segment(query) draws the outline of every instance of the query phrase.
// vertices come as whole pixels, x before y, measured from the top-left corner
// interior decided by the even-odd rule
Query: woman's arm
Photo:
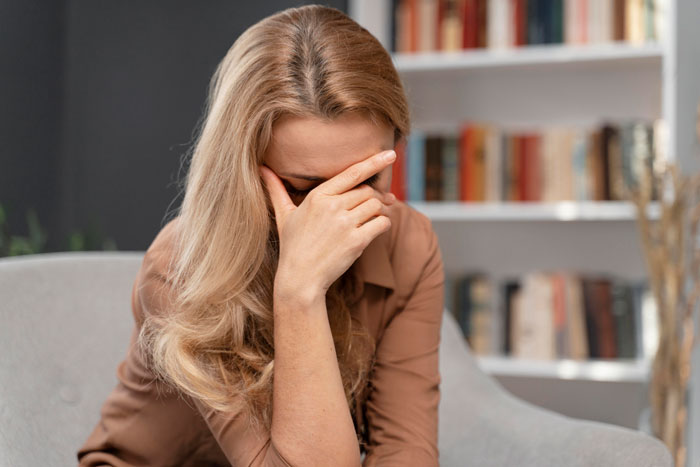
[[[314,188],[298,207],[292,202],[281,180],[267,167],[261,165],[260,170],[270,196],[280,240],[280,254],[273,295],[275,362],[273,386],[272,442],[291,464],[308,466],[360,466],[359,446],[345,395],[327,315],[325,300],[326,291],[352,264],[372,240],[391,227],[384,201],[394,202],[392,198],[366,185],[356,188],[361,183],[393,162],[396,153],[389,151],[367,158]]]
[[[360,466],[360,453],[353,423],[346,400],[327,314],[324,294],[310,294],[307,298],[285,288],[284,279],[279,274],[275,284],[274,309],[275,373],[273,383],[273,412],[271,438],[286,459],[293,465],[314,466]]]
[[[376,349],[376,361],[371,380],[373,390],[367,402],[367,418],[370,439],[368,452],[363,462],[364,467],[386,466],[409,467],[427,467],[438,466],[438,409],[440,398],[439,348],[444,306],[444,274],[442,258],[437,237],[428,219],[421,215],[417,218],[423,222],[421,226],[410,226],[415,239],[410,248],[416,261],[420,261],[420,274],[414,289],[404,306],[391,318]]]

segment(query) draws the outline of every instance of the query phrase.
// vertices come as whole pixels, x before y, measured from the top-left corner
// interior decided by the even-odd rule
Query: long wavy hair
[[[270,430],[274,365],[272,290],[279,255],[277,230],[269,195],[258,172],[276,119],[285,114],[331,120],[347,112],[359,112],[373,122],[394,128],[394,144],[405,138],[410,128],[408,104],[402,84],[389,54],[369,32],[339,10],[317,4],[283,10],[249,27],[233,44],[215,70],[209,86],[204,118],[200,121],[183,190],[185,195],[179,210],[174,246],[168,269],[170,297],[169,312],[146,315],[139,340],[157,376],[214,410],[247,414],[249,422]],[[326,305],[348,406],[356,422],[355,404],[363,399],[374,356],[374,342],[365,328],[350,315],[358,289],[351,267],[327,290]]]

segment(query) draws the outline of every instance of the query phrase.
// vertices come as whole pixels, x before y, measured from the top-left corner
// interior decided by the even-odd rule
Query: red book
[[[435,42],[436,46],[436,50],[439,51],[443,49],[442,40],[442,22],[445,16],[446,2],[448,0],[437,0],[437,15],[436,40]]]
[[[409,52],[418,52],[418,39],[419,35],[418,26],[418,0],[406,0],[408,3],[409,12],[408,16],[409,20],[409,35],[410,39],[409,43],[410,47]]]
[[[476,0],[476,12],[477,22],[476,43],[476,47],[481,48],[487,48],[487,23],[488,25],[487,12],[488,9],[487,4],[487,0]]]
[[[514,137],[514,144],[515,142],[514,153],[516,159],[517,159],[516,163],[517,171],[516,175],[517,185],[517,201],[527,201],[528,187],[528,179],[527,175],[528,171],[528,161],[526,155],[527,144],[526,143],[526,136],[519,135]]]
[[[615,323],[611,308],[611,285],[609,279],[591,279],[591,310],[593,317],[594,325],[594,332],[597,332],[598,357],[612,359],[617,357],[617,352]]]
[[[540,173],[540,136],[537,134],[531,134],[524,137],[525,143],[525,151],[526,169],[525,176],[527,180],[526,182],[525,201],[539,201],[540,199],[542,181]]]
[[[406,153],[406,143],[403,138],[394,148],[397,156],[392,166],[392,174],[390,190],[399,200],[406,201],[406,185],[405,181],[406,177],[405,161]]]
[[[478,39],[478,21],[477,0],[464,0],[462,12],[463,16],[463,33],[462,48],[465,49],[476,48]]]
[[[527,45],[527,9],[526,0],[511,0],[512,4],[513,17],[514,45],[519,46]]]

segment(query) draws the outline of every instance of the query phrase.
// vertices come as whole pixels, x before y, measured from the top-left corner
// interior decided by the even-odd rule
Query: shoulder
[[[397,289],[400,295],[410,295],[426,272],[442,275],[442,257],[437,237],[430,218],[404,202],[397,200],[389,209],[389,216],[392,222],[389,237],[389,255]]]

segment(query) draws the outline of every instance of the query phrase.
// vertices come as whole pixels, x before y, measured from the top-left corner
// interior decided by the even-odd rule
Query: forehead
[[[394,129],[387,125],[374,124],[369,118],[359,114],[345,114],[331,121],[326,121],[313,117],[284,116],[277,120],[273,126],[271,141],[265,154],[265,163],[278,173],[292,173],[330,178],[352,165],[383,150],[394,148]]]

